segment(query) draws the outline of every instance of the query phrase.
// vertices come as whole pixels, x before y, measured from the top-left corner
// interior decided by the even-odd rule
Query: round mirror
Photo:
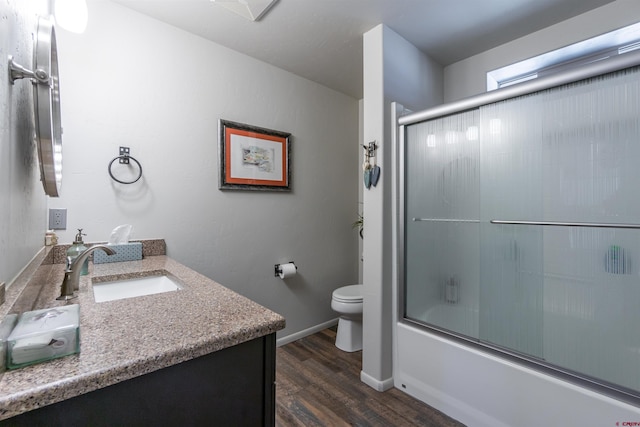
[[[45,192],[48,196],[59,197],[62,178],[62,132],[60,110],[60,93],[58,69],[58,61],[55,29],[52,21],[45,18],[39,18],[34,57],[34,73],[37,78],[34,81],[34,102],[36,125],[36,133],[41,176]]]

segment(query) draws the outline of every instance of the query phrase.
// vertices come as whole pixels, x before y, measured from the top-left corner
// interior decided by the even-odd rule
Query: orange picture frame
[[[220,119],[219,124],[219,190],[252,190],[275,191],[291,191],[291,167],[290,163],[291,143],[291,133],[283,132]]]

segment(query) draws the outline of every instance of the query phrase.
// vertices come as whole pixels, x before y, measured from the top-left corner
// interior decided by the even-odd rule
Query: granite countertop
[[[276,332],[285,327],[285,318],[238,294],[166,256],[152,256],[136,261],[90,265],[90,275],[81,277],[78,297],[65,304],[80,304],[80,331],[81,353],[3,373],[0,379],[0,419],[5,419],[15,415],[101,388]],[[184,286],[179,291],[99,303],[94,303],[92,284],[93,279],[140,277],[165,271],[179,279]],[[39,266],[29,281],[47,284],[30,288],[38,290],[27,300],[36,301],[29,307],[22,307],[21,311],[65,305],[63,301],[56,301],[64,275],[64,264],[52,264]],[[16,311],[18,300],[10,311]],[[29,285],[21,293],[29,292]]]

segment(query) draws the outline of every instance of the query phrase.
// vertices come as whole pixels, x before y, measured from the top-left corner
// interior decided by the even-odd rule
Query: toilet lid
[[[333,291],[332,296],[333,299],[340,302],[353,303],[358,303],[363,301],[362,293],[362,289],[363,285],[358,284],[356,285],[351,285],[342,287],[337,289]]]

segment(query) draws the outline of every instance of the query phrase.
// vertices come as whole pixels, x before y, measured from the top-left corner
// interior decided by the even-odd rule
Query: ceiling
[[[336,90],[358,99],[362,98],[362,35],[377,25],[383,23],[441,64],[445,66],[608,3],[615,0],[279,0],[260,21],[253,22],[209,0],[114,0],[115,2],[149,16]]]

